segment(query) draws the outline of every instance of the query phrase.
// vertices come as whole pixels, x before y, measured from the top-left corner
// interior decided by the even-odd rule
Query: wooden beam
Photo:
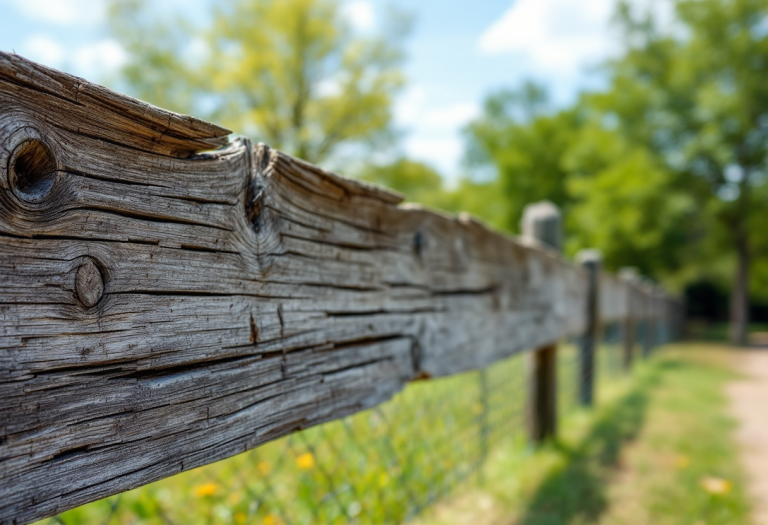
[[[264,146],[238,139],[214,153],[198,153],[210,144],[189,129],[211,130],[191,119],[160,111],[10,55],[0,55],[0,167],[0,387],[0,522],[32,520],[247,450],[284,434],[370,407],[390,397],[414,377],[440,376],[483,367],[503,357],[580,330],[583,320],[574,313],[583,295],[583,274],[547,251],[523,245],[467,217],[451,217],[414,206],[400,206],[400,195],[332,174]],[[151,135],[163,117],[174,137],[170,148],[165,134]],[[194,124],[171,129],[175,121]]]
[[[525,349],[540,347],[584,329],[585,274],[552,252],[495,232],[467,216],[454,217],[402,203],[399,194],[333,174],[248,139],[229,139],[227,129],[168,112],[12,55],[0,55],[0,524],[28,522],[233,455],[289,433],[362,410],[388,399],[413,378],[437,377],[483,367]]]

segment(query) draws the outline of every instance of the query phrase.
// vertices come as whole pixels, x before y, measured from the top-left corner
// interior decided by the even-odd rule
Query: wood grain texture
[[[553,254],[492,231],[469,217],[452,217],[401,203],[398,194],[338,176],[243,138],[226,143],[227,130],[191,118],[169,113],[9,54],[0,56],[0,523],[24,523],[239,453],[290,432],[360,411],[388,399],[413,378],[436,377],[482,367],[527,348],[539,347],[583,330],[585,281],[582,271]]]

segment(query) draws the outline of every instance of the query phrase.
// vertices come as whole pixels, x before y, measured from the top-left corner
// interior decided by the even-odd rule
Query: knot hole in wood
[[[104,294],[105,286],[104,272],[98,262],[90,257],[86,257],[76,272],[75,287],[77,297],[84,307],[91,308],[99,302]]]
[[[423,252],[426,246],[426,240],[425,236],[421,231],[417,231],[413,238],[413,251],[415,256],[420,260],[422,259]]]
[[[53,188],[56,180],[58,166],[54,155],[50,147],[41,140],[32,138],[17,145],[9,159],[8,172],[9,184],[13,191],[20,200],[31,202],[38,202],[47,197]]]

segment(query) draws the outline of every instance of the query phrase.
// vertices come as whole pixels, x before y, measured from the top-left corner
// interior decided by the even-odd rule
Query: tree
[[[505,230],[517,232],[524,206],[532,202],[547,199],[562,207],[571,202],[566,187],[567,171],[562,163],[575,135],[579,119],[577,111],[553,111],[549,108],[545,91],[535,84],[527,83],[519,90],[507,90],[493,94],[486,99],[483,114],[466,127],[467,152],[466,157],[468,166],[473,169],[492,168],[496,182],[495,186],[506,205],[506,211],[502,223]]]
[[[621,13],[628,49],[624,56],[611,65],[612,83],[610,92],[616,102],[628,93],[640,94],[632,99],[632,107],[618,103],[609,108],[622,124],[624,134],[656,152],[676,178],[678,186],[686,188],[725,233],[723,246],[735,259],[731,297],[732,341],[741,345],[746,344],[747,334],[750,266],[755,240],[755,216],[759,211],[758,194],[766,183],[766,162],[768,158],[768,89],[764,80],[768,64],[768,3],[764,0],[678,0],[676,4],[679,23],[684,30],[664,33],[658,30],[652,19],[635,16],[625,4]],[[629,124],[637,124],[639,113],[647,124],[630,131]]]
[[[364,180],[401,192],[407,200],[440,208],[444,208],[447,194],[443,186],[443,180],[439,173],[424,163],[401,157],[390,163],[376,165],[371,163],[363,167],[360,177]]]
[[[567,237],[567,252],[572,254],[586,246],[598,248],[603,254],[606,267],[615,271],[624,266],[635,266],[645,275],[666,279],[667,285],[674,284],[681,288],[681,282],[673,283],[673,277],[685,268],[695,227],[695,201],[689,193],[676,188],[669,170],[653,151],[640,144],[628,141],[609,126],[600,121],[591,121],[580,129],[563,161],[569,174],[566,186],[572,202],[566,217]]]
[[[148,6],[143,0],[113,0],[110,11],[112,31],[128,52],[130,58],[121,78],[135,95],[172,109],[188,112],[194,110],[239,132],[244,132],[277,148],[313,162],[321,162],[333,156],[341,145],[374,145],[384,143],[390,136],[393,96],[404,83],[400,65],[403,58],[401,42],[408,29],[407,18],[394,14],[379,34],[370,37],[357,34],[343,17],[340,3],[335,0],[239,0],[216,7],[211,23],[199,29],[180,18],[164,23],[148,21]]]
[[[453,188],[447,187],[442,176],[431,167],[421,162],[401,157],[390,163],[377,165],[369,164],[361,170],[361,179],[400,191],[408,202],[417,203],[456,214],[467,212],[498,229],[506,229],[507,203],[503,197],[498,180],[476,181],[466,177],[460,179],[457,186]]]
[[[521,91],[489,97],[483,117],[471,125],[468,131],[470,161],[495,168],[509,211],[505,227],[516,229],[520,211],[527,202],[548,198],[566,207],[567,232],[572,244],[603,248],[607,265],[638,264],[653,277],[676,281],[678,288],[705,275],[718,275],[726,265],[732,265],[731,308],[732,340],[739,345],[746,342],[750,282],[754,290],[766,287],[766,262],[752,263],[757,253],[766,254],[768,243],[759,207],[768,201],[768,84],[764,81],[768,67],[768,0],[675,0],[677,19],[673,26],[662,29],[650,15],[633,11],[629,2],[621,3],[617,18],[623,38],[623,53],[606,65],[607,89],[582,95],[572,107],[557,111],[547,108],[540,91],[528,86]]]

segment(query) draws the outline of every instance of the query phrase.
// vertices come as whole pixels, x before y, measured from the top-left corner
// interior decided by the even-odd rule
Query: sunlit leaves
[[[383,145],[391,138],[392,99],[404,82],[400,67],[403,56],[401,43],[409,22],[402,16],[380,21],[380,31],[375,34],[358,35],[343,17],[339,2],[335,0],[241,0],[217,5],[207,24],[195,26],[177,14],[158,22],[149,16],[151,9],[142,0],[112,0],[111,23],[114,34],[128,50],[130,58],[122,79],[134,94],[156,104],[175,110],[208,117],[240,133],[313,162],[321,162],[333,156],[340,145]]]

